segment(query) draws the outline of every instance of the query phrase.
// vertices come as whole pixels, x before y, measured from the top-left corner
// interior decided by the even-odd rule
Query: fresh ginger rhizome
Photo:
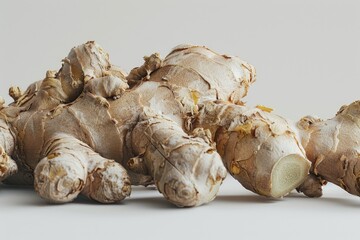
[[[155,185],[168,201],[178,206],[196,206],[212,201],[215,197],[227,171],[246,188],[258,194],[270,197],[283,197],[295,188],[312,197],[322,196],[321,188],[325,181],[333,182],[352,194],[359,195],[359,102],[342,107],[335,118],[325,121],[309,116],[303,118],[296,124],[272,113],[272,109],[262,106],[247,108],[242,101],[256,77],[254,67],[234,56],[220,55],[203,46],[181,45],[176,47],[162,60],[157,53],[144,58],[144,64],[134,69],[128,74],[110,62],[108,54],[94,42],[88,42],[72,49],[58,71],[48,71],[45,78],[30,85],[24,93],[18,87],[12,87],[9,92],[15,101],[7,106],[2,102],[0,126],[0,181],[9,184],[32,184],[41,197],[52,202],[69,202],[82,194],[98,202],[109,203],[121,201],[131,193],[131,185]]]

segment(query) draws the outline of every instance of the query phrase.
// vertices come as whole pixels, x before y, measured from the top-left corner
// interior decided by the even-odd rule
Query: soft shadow
[[[100,203],[85,196],[80,194],[80,195],[76,196],[78,197],[71,203],[78,204],[96,205],[104,205],[104,203]],[[112,205],[122,203],[120,202],[118,203],[110,203],[106,205]]]
[[[323,199],[319,199],[324,202],[331,203],[333,205],[342,205],[348,207],[354,207],[359,208],[360,206],[360,202],[355,200],[346,199],[340,198],[321,198]]]
[[[146,192],[157,191],[157,188],[153,185],[149,186],[132,186],[132,191],[142,192]]]
[[[20,190],[27,191],[34,191],[34,187],[29,185],[9,185],[1,183],[0,184],[0,195],[2,190],[7,191],[16,191]]]
[[[355,199],[340,198],[334,197],[328,197],[324,196],[317,198],[311,198],[301,194],[297,194],[295,193],[287,196],[284,198],[289,198],[293,199],[298,198],[302,199],[302,201],[309,201],[320,202],[323,204],[337,205],[341,205],[347,207],[356,207],[356,208],[360,207],[360,201],[359,201]]]
[[[139,198],[130,196],[119,202],[106,204],[97,202],[83,195],[79,195],[75,200],[69,203],[52,203],[45,200],[40,197],[35,191],[33,187],[29,186],[15,186],[0,184],[0,197],[9,194],[15,194],[15,192],[18,192],[19,197],[14,201],[8,203],[9,206],[31,206],[44,208],[49,207],[54,208],[62,206],[65,204],[76,204],[97,206],[114,205],[122,206],[129,205],[135,205],[141,208],[146,207],[150,207],[160,209],[175,209],[179,208],[170,203],[162,196],[155,196]],[[157,189],[153,187],[136,187],[136,191],[153,191]]]
[[[160,209],[178,209],[180,208],[176,206],[167,201],[164,197],[160,196],[156,197],[152,197],[140,198],[131,198],[127,199],[125,204],[128,205],[137,205],[141,207],[150,207]]]
[[[0,184],[0,197],[3,196],[17,194],[18,196],[7,203],[8,206],[39,206],[48,205],[45,200],[41,199],[39,195],[37,195],[33,187],[31,186],[26,186],[10,185]]]
[[[136,197],[133,198],[130,196],[119,202],[115,203],[108,203],[106,204],[97,202],[86,197],[87,196],[80,195],[71,203],[75,204],[79,204],[96,205],[100,206],[109,205],[117,205],[122,206],[131,205],[135,206],[135,204],[137,208],[148,208],[148,207],[160,209],[177,209],[180,208],[176,206],[167,201],[163,196],[158,196],[144,197],[140,198]],[[57,204],[53,204],[51,205],[55,205]]]
[[[255,195],[220,195],[216,197],[215,201],[232,202],[250,203],[257,204],[267,204],[281,201],[281,199],[268,198],[266,197]]]

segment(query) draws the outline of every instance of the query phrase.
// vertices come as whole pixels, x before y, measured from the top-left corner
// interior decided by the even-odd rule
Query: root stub
[[[70,201],[74,200],[81,191],[83,189],[86,178],[86,172],[85,170],[79,161],[76,161],[68,156],[64,156],[60,157],[57,157],[53,159],[44,158],[38,165],[35,170],[35,180],[34,185],[35,189],[41,197],[49,201],[49,202],[60,203],[70,202]]]
[[[5,179],[9,176],[12,175],[17,172],[17,166],[14,160],[11,159],[8,155],[3,153],[0,157],[0,182]]]
[[[286,156],[281,159],[274,165],[273,170],[271,176],[271,183],[272,181],[270,196],[277,198],[287,195],[289,192],[297,187],[304,181],[308,174],[310,166],[310,162],[304,158],[296,154],[291,154]]]
[[[166,198],[171,202],[176,205],[180,207],[188,207],[195,206],[197,202],[197,193],[196,189],[192,186],[191,185],[193,184],[185,184],[182,182],[176,181],[174,180],[167,183],[164,186],[164,193]]]
[[[106,161],[103,167],[98,168],[94,171],[89,174],[85,187],[82,193],[91,199],[92,199],[101,203],[113,203],[118,202],[122,200],[126,197],[130,195],[131,191],[131,184],[128,176],[124,168],[119,164],[113,161],[109,160],[104,160]]]

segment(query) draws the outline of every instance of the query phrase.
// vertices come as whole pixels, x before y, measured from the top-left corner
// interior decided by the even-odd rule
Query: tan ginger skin
[[[360,108],[358,102],[342,108],[334,119],[323,121],[310,117],[305,117],[295,126],[286,120],[272,113],[270,108],[262,106],[250,109],[243,106],[242,99],[255,79],[255,68],[236,57],[218,54],[202,46],[181,45],[173,49],[163,61],[157,53],[144,58],[145,63],[128,74],[110,63],[108,55],[96,42],[88,42],[71,50],[59,71],[48,71],[44,80],[33,83],[24,93],[17,87],[10,88],[9,93],[15,101],[8,106],[2,104],[0,123],[0,181],[10,184],[32,184],[41,197],[53,202],[70,202],[80,194],[102,203],[120,202],[131,193],[131,185],[145,185],[154,184],[167,200],[178,206],[198,206],[214,199],[226,174],[226,168],[245,188],[262,195],[272,197],[283,197],[295,188],[309,196],[320,196],[322,183],[326,180],[336,184],[353,194],[359,195],[359,150],[360,123],[358,119]]]

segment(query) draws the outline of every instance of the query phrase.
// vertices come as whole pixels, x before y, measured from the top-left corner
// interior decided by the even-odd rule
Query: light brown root
[[[150,78],[150,74],[161,67],[162,65],[162,58],[161,60],[159,53],[155,53],[150,56],[145,56],[144,59],[144,63],[142,66],[132,69],[129,74],[126,78],[129,82],[130,86],[135,84],[144,78],[148,80]]]
[[[20,88],[16,86],[13,86],[9,88],[9,93],[10,97],[12,97],[14,101],[16,101],[21,97],[22,93],[21,89]]]
[[[93,169],[89,172],[85,187],[82,193],[89,198],[102,203],[113,203],[118,202],[122,200],[126,197],[130,195],[131,191],[131,184],[128,176],[125,169],[119,164],[111,160],[104,159],[100,159],[96,164]]]
[[[307,175],[310,168],[310,162],[306,159],[304,150],[299,143],[299,139],[286,120],[269,112],[269,108],[246,109],[245,107],[227,103],[219,103],[207,102],[201,110],[195,126],[207,128],[213,131],[217,145],[217,150],[222,157],[225,165],[234,178],[238,180],[244,187],[258,194],[270,197],[282,197],[300,185]]]
[[[313,164],[311,171],[317,177],[323,180],[336,184],[348,192],[360,197],[360,147],[359,143],[360,135],[360,101],[355,101],[349,105],[341,107],[334,118],[327,120],[320,120],[308,116],[301,119],[298,123],[298,127],[302,137],[302,144],[306,151],[308,157]],[[319,188],[319,183],[314,183],[316,187],[314,188]],[[303,189],[308,196],[307,190]],[[314,194],[310,190],[310,195]]]
[[[6,120],[2,119],[0,119],[0,182],[4,180],[8,177],[14,174],[18,171],[18,167],[15,161],[10,157],[13,153],[15,146],[15,140],[12,133],[11,132]]]
[[[222,182],[226,175],[226,170],[223,165],[220,157],[212,146],[207,143],[201,138],[188,136],[177,123],[161,115],[157,115],[150,112],[146,112],[141,116],[141,120],[132,132],[132,145],[134,150],[134,154],[143,156],[146,165],[150,175],[152,176],[157,187],[167,200],[180,207],[189,207],[204,204],[214,199]]]
[[[102,203],[111,203],[121,201],[130,194],[131,190],[130,181],[125,169],[119,164],[111,160],[103,158],[97,153],[93,151],[90,147],[73,137],[65,134],[58,134],[49,140],[48,147],[44,147],[49,150],[47,157],[40,161],[35,170],[35,188],[41,197],[50,201],[60,203],[65,202],[69,202],[76,198],[80,192],[92,199]]]
[[[62,203],[69,202],[75,199],[82,190],[84,186],[86,179],[86,169],[78,159],[69,154],[60,154],[53,158],[47,157],[41,160],[37,166],[34,173],[34,185],[35,189],[41,197],[51,202]]]
[[[296,189],[298,192],[302,192],[305,195],[309,197],[321,197],[322,195],[322,187],[325,183],[325,181],[318,177],[312,174],[309,174],[306,178],[304,182]]]
[[[106,77],[102,77],[89,80],[86,84],[84,88],[84,90],[91,93],[95,95],[101,96],[105,98],[118,98],[125,90],[129,88],[128,84],[126,82],[125,78],[120,78],[113,76],[104,76]]]
[[[15,162],[11,157],[7,155],[2,147],[0,147],[0,182],[4,180],[8,177],[16,173],[18,169],[18,168]]]

